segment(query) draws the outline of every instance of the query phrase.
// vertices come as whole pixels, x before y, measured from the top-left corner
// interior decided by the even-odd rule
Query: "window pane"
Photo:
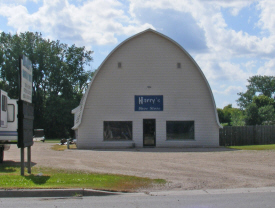
[[[7,97],[3,95],[2,96],[2,111],[6,111],[7,109]]]
[[[194,121],[167,121],[166,124],[167,141],[168,140],[183,140],[190,139],[194,140]]]
[[[132,121],[104,121],[104,140],[109,141],[123,141],[132,140]]]
[[[14,116],[15,110],[15,106],[12,104],[8,104],[8,114],[7,112],[8,118],[8,122],[14,122],[15,118],[15,114]]]

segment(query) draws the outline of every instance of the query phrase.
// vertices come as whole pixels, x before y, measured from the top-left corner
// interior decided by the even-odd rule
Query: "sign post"
[[[20,94],[18,104],[18,140],[17,144],[18,148],[21,148],[21,175],[24,175],[24,148],[28,146],[28,158],[27,156],[28,164],[28,173],[31,173],[31,147],[33,144],[33,126],[34,112],[34,108],[32,102],[32,64],[30,60],[25,56],[19,58],[19,62],[20,84]]]

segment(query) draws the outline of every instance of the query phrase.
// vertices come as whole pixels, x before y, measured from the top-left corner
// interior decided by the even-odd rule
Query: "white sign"
[[[23,55],[23,59],[21,59],[21,100],[23,100],[27,102],[32,103],[32,64],[30,60],[27,57]]]

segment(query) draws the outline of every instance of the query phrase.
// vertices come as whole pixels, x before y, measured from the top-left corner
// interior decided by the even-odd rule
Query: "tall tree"
[[[246,125],[258,125],[267,124],[265,125],[273,124],[275,120],[274,107],[275,103],[274,99],[268,97],[264,95],[260,95],[258,96],[254,96],[252,102],[247,107],[245,111],[246,116],[245,117]]]
[[[44,128],[46,136],[55,137],[67,137],[73,124],[73,115],[70,114],[71,109],[77,106],[86,87],[93,75],[92,71],[86,71],[84,67],[92,61],[92,51],[88,51],[83,47],[69,46],[58,41],[53,41],[42,38],[42,34],[29,32],[12,35],[2,32],[0,35],[0,87],[8,91],[10,98],[18,98],[18,72],[19,68],[18,59],[19,55],[25,54],[32,61],[33,71],[33,93],[34,113],[35,117],[34,122],[34,128]],[[62,109],[58,108],[62,105]]]
[[[219,118],[219,122],[224,126],[244,126],[245,124],[244,119],[244,115],[243,111],[237,108],[233,108],[231,103],[222,109],[217,108]]]
[[[261,120],[260,119],[257,105],[254,103],[252,103],[248,105],[245,112],[245,121],[246,125],[259,125],[261,124]]]
[[[258,94],[264,95],[270,98],[273,98],[274,100],[275,88],[275,77],[273,76],[264,76],[256,75],[258,76],[253,76],[248,79],[247,91],[243,93],[243,92],[238,93],[238,94],[240,97],[237,101],[237,102],[240,107],[240,108],[244,109],[249,106],[248,105],[252,103],[253,99],[253,97],[257,95]]]
[[[249,84],[247,86],[247,91],[243,93],[243,92],[238,93],[239,97],[240,96],[237,102],[240,107],[245,110],[245,121],[246,125],[254,125],[269,124],[273,124],[275,120],[274,110],[275,104],[274,98],[275,92],[275,76],[264,76],[256,75],[258,76],[253,76],[248,79]]]

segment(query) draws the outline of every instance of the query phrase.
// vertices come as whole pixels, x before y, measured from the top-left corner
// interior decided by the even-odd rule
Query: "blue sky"
[[[88,49],[94,51],[92,64],[89,69],[95,70],[112,50],[125,39],[145,29],[151,28],[168,36],[185,48],[200,66],[208,81],[213,92],[217,107],[221,108],[230,103],[236,108],[237,92],[245,92],[248,78],[254,75],[275,75],[275,1],[271,0],[149,0],[38,0],[0,0],[0,31],[13,34],[28,31],[41,32],[44,38],[49,38],[53,40],[59,40],[63,43],[72,44],[79,46],[84,46]]]

